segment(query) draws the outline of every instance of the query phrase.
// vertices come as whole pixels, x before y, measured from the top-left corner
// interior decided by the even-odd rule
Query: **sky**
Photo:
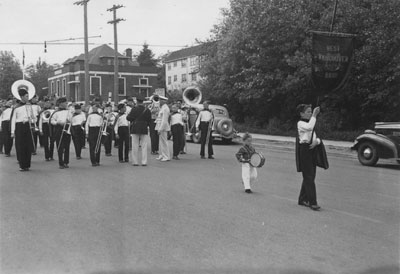
[[[106,10],[115,5],[123,5],[124,7],[117,10],[117,18],[126,19],[118,24],[118,52],[123,53],[126,48],[132,48],[134,54],[138,54],[144,43],[150,44],[149,48],[155,53],[157,57],[170,51],[178,50],[186,46],[195,45],[195,39],[204,40],[210,36],[210,30],[222,20],[221,8],[229,8],[229,0],[90,0],[88,4],[88,36],[102,36],[89,39],[89,50],[102,44],[109,44],[113,49],[114,43],[113,25],[106,22],[113,20],[113,13]],[[79,0],[0,0],[0,51],[12,51],[16,58],[22,63],[23,50],[25,54],[25,64],[35,63],[40,58],[50,64],[61,64],[69,58],[84,52],[83,39],[63,41],[59,43],[82,43],[78,45],[55,45],[47,42],[47,53],[44,52],[44,41],[63,40],[73,38],[83,38],[84,34],[83,19],[83,6],[73,4]],[[29,45],[20,43],[41,43],[37,45]]]

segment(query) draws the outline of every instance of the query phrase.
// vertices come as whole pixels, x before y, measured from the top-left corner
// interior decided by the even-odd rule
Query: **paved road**
[[[330,157],[331,168],[327,171],[318,170],[317,192],[322,211],[318,212],[296,205],[301,178],[295,171],[292,151],[260,148],[267,158],[267,163],[259,172],[259,181],[253,186],[254,194],[245,194],[240,181],[240,169],[233,156],[239,145],[215,146],[216,160],[200,160],[198,154],[199,145],[189,144],[189,155],[182,156],[184,160],[161,163],[151,158],[148,167],[134,167],[128,164],[119,164],[116,157],[102,157],[102,167],[90,167],[86,149],[82,161],[72,160],[69,169],[59,170],[56,162],[44,162],[42,152],[35,156],[31,172],[18,172],[16,158],[0,157],[0,194],[1,248],[0,274],[26,273],[41,274],[73,273],[84,274],[193,273],[268,273],[291,274],[348,273],[371,274],[399,273],[400,169],[394,165],[383,165],[373,168],[360,166],[356,159]]]

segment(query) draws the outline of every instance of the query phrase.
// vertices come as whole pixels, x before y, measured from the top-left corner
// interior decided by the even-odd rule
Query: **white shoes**
[[[160,161],[163,162],[170,161],[170,159],[165,158],[161,158]]]

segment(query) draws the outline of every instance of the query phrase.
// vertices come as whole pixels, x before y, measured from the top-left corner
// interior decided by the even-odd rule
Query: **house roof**
[[[93,49],[89,51],[89,64],[100,65],[101,63],[101,59],[104,58],[114,58],[114,52],[116,51],[106,44],[101,45],[101,46],[94,48]],[[83,53],[79,55],[68,59],[62,64],[64,65],[78,61],[84,61],[84,59],[85,55]],[[118,57],[121,58],[128,59],[129,65],[132,66],[138,66],[138,63],[123,55],[119,53],[118,52]]]
[[[200,44],[202,45],[199,45],[182,49],[177,51],[172,52],[165,58],[164,62],[169,62],[186,58],[192,56],[197,56],[204,55],[206,51],[206,45],[204,44]]]

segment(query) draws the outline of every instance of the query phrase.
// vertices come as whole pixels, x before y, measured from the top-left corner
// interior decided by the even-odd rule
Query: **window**
[[[51,95],[53,95],[55,91],[54,88],[54,81],[52,81],[51,84]]]
[[[186,67],[187,63],[187,59],[183,59],[182,61],[181,59],[181,67]]]
[[[197,81],[197,74],[196,73],[192,73],[191,76],[191,80],[193,81]]]
[[[173,64],[174,67],[177,67],[177,62],[176,60]]]
[[[177,75],[174,75],[174,82],[178,81],[177,80]]]
[[[184,82],[188,81],[187,80],[187,75],[185,74],[180,75],[182,76],[182,77],[181,81]]]
[[[126,66],[126,60],[120,60],[120,65],[122,66]]]
[[[90,76],[90,95],[101,95],[101,77],[95,76]]]
[[[169,71],[170,69],[171,71],[171,63],[168,63],[167,67]]]
[[[62,79],[62,96],[65,97],[67,92],[66,79],[64,79],[66,78]]]
[[[142,86],[148,86],[148,78],[140,78],[139,80],[139,84]]]
[[[168,76],[168,84],[171,84],[171,76]]]
[[[124,77],[120,77],[119,80],[118,94],[121,95],[125,96],[126,94],[126,78]]]
[[[60,80],[57,80],[56,85],[56,95],[59,96],[60,96]]]
[[[111,59],[107,59],[107,65],[113,65],[113,60]]]
[[[192,66],[196,66],[198,62],[197,57],[193,57],[191,58],[190,59],[190,65]]]

